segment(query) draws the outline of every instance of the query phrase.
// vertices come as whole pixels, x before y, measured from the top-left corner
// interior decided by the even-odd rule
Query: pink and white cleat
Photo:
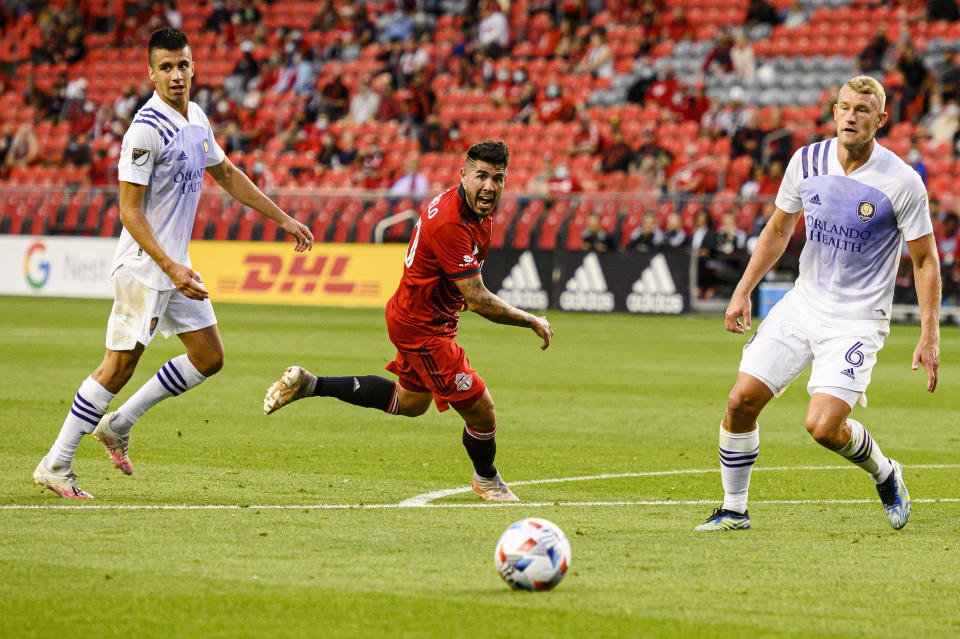
[[[131,475],[133,471],[131,462],[127,454],[130,436],[128,432],[122,436],[111,429],[110,423],[116,412],[111,412],[104,415],[91,435],[103,444],[114,466],[127,475]]]
[[[71,470],[64,473],[56,473],[47,469],[42,459],[33,473],[34,482],[43,488],[48,489],[60,496],[64,498],[79,499],[93,499],[93,496],[79,488],[76,479],[76,474]]]

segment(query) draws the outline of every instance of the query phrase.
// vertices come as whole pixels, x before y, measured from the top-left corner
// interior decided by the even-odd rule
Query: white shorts
[[[158,329],[164,337],[205,328],[217,323],[210,299],[200,300],[190,299],[176,289],[160,291],[150,288],[138,280],[124,267],[120,265],[111,276],[115,291],[115,301],[108,321],[106,337],[106,348],[117,351],[131,350],[139,343],[147,346]]]
[[[821,392],[843,399],[852,407],[859,400],[862,405],[866,405],[866,391],[877,356],[890,329],[886,320],[848,320],[829,318],[816,314],[803,303],[796,291],[792,289],[774,306],[745,346],[739,370],[765,383],[778,398],[794,380],[812,363],[812,371],[807,387],[808,393]]]

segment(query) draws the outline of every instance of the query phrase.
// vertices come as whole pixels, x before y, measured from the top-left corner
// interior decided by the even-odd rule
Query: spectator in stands
[[[24,122],[18,127],[17,131],[12,140],[6,153],[5,164],[10,169],[27,167],[33,164],[37,161],[39,154],[39,144],[32,123]]]
[[[733,72],[739,75],[745,81],[749,81],[756,71],[757,63],[755,54],[752,45],[747,37],[743,32],[739,32],[734,39],[734,42],[730,50],[730,59]]]
[[[761,160],[766,165],[775,160],[784,165],[789,161],[793,151],[793,139],[792,132],[784,126],[784,116],[781,107],[775,106],[771,110],[764,132]]]
[[[303,96],[314,91],[316,83],[316,73],[315,69],[312,49],[309,49],[305,52],[296,52],[294,56],[294,64],[295,70],[293,84],[293,90],[299,95]]]
[[[937,240],[937,243],[941,266],[951,267],[956,263],[960,263],[960,232],[960,217],[953,213],[950,213],[945,216],[943,223],[943,230]]]
[[[931,136],[931,141],[935,143],[940,143],[947,142],[952,144],[960,130],[960,107],[956,101],[950,101],[943,106],[930,122],[928,130]]]
[[[636,228],[631,232],[627,248],[629,250],[640,252],[651,252],[664,243],[664,235],[657,225],[656,215],[651,210],[644,214],[641,225]]]
[[[927,97],[933,83],[933,77],[913,43],[908,41],[904,46],[897,64],[898,70],[903,74],[905,83],[901,105],[901,119],[909,119],[913,121],[927,109]]]
[[[661,247],[683,248],[687,243],[687,234],[683,227],[682,218],[679,214],[675,213],[669,213],[666,219],[665,229],[660,235],[657,245]]]
[[[225,26],[229,24],[231,20],[231,11],[227,8],[222,0],[214,0],[212,12],[207,16],[202,29],[204,31],[219,31]]]
[[[858,70],[864,73],[882,71],[885,65],[885,57],[890,44],[886,36],[886,27],[882,22],[872,39],[858,57]]]
[[[749,0],[747,7],[744,23],[744,27],[749,28],[763,24],[774,26],[780,24],[781,19],[775,7],[765,0]]]
[[[807,22],[808,16],[798,0],[794,0],[784,13],[782,24],[789,29],[793,29]]]
[[[337,64],[334,68],[332,79],[323,86],[319,93],[319,102],[318,111],[327,115],[331,121],[338,121],[346,114],[349,104],[349,90],[343,81],[341,67]]]
[[[641,143],[634,156],[634,160],[637,164],[642,163],[644,159],[648,158],[652,159],[656,167],[663,170],[667,169],[673,162],[673,154],[669,151],[657,143],[653,130],[649,128],[645,128],[641,135]]]
[[[322,135],[320,148],[317,152],[316,159],[316,164],[324,168],[331,168],[334,160],[334,156],[338,153],[339,149],[334,136],[330,131],[325,131]]]
[[[363,124],[372,119],[379,107],[380,103],[380,96],[371,86],[370,76],[366,75],[362,75],[359,80],[350,103],[348,116],[352,124]]]
[[[550,12],[545,12],[541,14],[543,22],[542,28],[537,30],[532,38],[528,32],[528,39],[533,45],[532,56],[536,58],[548,58],[553,57],[558,43],[563,35],[560,29],[556,29]]]
[[[553,50],[551,57],[558,59],[570,60],[582,43],[576,33],[576,27],[573,21],[568,18],[563,18],[559,31],[559,36]]]
[[[915,138],[911,140],[911,145],[907,153],[907,163],[919,174],[925,185],[927,184],[928,171],[923,159],[922,155],[917,145],[917,141]]]
[[[746,249],[747,241],[747,234],[737,226],[736,215],[731,212],[722,214],[720,225],[716,234],[716,241],[708,265],[712,271],[717,285],[724,284],[732,287],[738,282],[745,268],[747,255]]]
[[[956,53],[950,50],[946,50],[942,61],[937,70],[939,75],[940,95],[944,102],[952,100],[960,100],[960,65],[957,64],[956,57]]]
[[[414,74],[425,71],[431,63],[432,59],[429,51],[431,43],[428,33],[420,36],[419,41],[409,40],[403,44],[403,52],[400,58],[399,63],[400,78],[401,86],[406,86],[413,78]]]
[[[680,113],[681,118],[685,121],[701,122],[704,116],[709,110],[711,105],[711,101],[706,92],[706,87],[705,83],[701,81],[696,81],[692,87],[687,90]]]
[[[693,253],[697,258],[697,289],[698,297],[705,299],[711,298],[715,291],[715,282],[712,271],[708,267],[708,261],[716,243],[716,235],[711,226],[711,221],[708,213],[701,204],[694,214],[694,226],[690,238],[690,246]]]
[[[81,133],[75,136],[72,136],[63,153],[62,162],[68,168],[74,168],[83,167],[89,165],[91,161],[91,149],[88,137],[86,133]]]
[[[955,0],[930,0],[926,3],[927,7],[927,19],[932,22],[934,21],[943,20],[954,22],[960,20],[960,11]]]
[[[602,150],[600,164],[600,169],[605,173],[610,173],[618,171],[627,171],[634,159],[634,153],[630,146],[626,143],[624,135],[622,131],[619,127],[615,127],[613,131],[611,143]]]
[[[544,124],[557,121],[562,122],[572,121],[576,113],[575,105],[563,95],[560,85],[556,82],[552,82],[545,87],[543,98],[538,100],[532,115],[532,121]]]
[[[566,164],[561,162],[554,167],[553,172],[547,181],[547,199],[552,200],[555,196],[562,195],[567,195],[581,191],[584,187],[580,180],[572,174],[569,168]],[[592,182],[586,181],[587,186],[593,186]]]
[[[759,111],[751,108],[747,115],[745,124],[737,130],[731,141],[731,157],[735,158],[746,155],[752,158],[755,163],[761,161],[763,149],[762,143],[765,133],[761,128]]]
[[[549,180],[553,177],[554,168],[554,157],[552,152],[547,152],[543,154],[543,159],[540,170],[535,173],[530,179],[525,186],[527,193],[541,197],[546,196],[548,191],[547,185]]]
[[[671,109],[674,107],[676,97],[680,90],[681,86],[680,82],[676,80],[673,68],[667,65],[662,72],[662,76],[652,83],[647,90],[645,100],[646,104],[654,104],[664,108]]]
[[[664,19],[664,27],[667,38],[674,42],[678,42],[682,40],[691,40],[695,38],[696,32],[694,27],[687,17],[684,7],[678,4],[674,6],[669,16]]]
[[[403,113],[403,107],[400,101],[394,92],[389,74],[381,74],[374,82],[376,92],[379,94],[380,98],[378,107],[373,117],[375,121],[382,122],[399,121]]]
[[[404,163],[404,172],[391,186],[388,193],[393,196],[410,196],[416,198],[422,198],[429,194],[429,181],[426,175],[419,171],[418,162],[416,156],[409,156]]]
[[[436,94],[430,86],[424,69],[414,73],[407,87],[406,110],[407,117],[416,131],[424,124],[437,103]]]
[[[346,130],[341,136],[337,150],[333,155],[331,161],[331,168],[337,170],[348,169],[354,165],[358,160],[359,152],[355,144],[355,139],[352,131]]]
[[[746,247],[748,253],[752,254],[762,231],[772,217],[776,209],[774,200],[768,200],[763,203],[757,215],[753,219],[751,232],[748,238]]]
[[[702,72],[709,74],[726,73],[733,71],[733,64],[731,56],[731,52],[733,45],[733,39],[729,31],[723,30],[720,34],[714,46],[708,53],[701,68]]]
[[[579,73],[588,73],[596,77],[610,78],[614,75],[614,62],[612,53],[606,38],[606,30],[602,27],[597,27],[590,33],[590,41],[584,58],[574,70]]]
[[[764,178],[764,170],[762,165],[758,163],[754,163],[751,169],[749,177],[740,185],[739,194],[742,198],[753,198],[757,197],[761,183]]]
[[[775,197],[779,190],[779,186],[783,178],[784,172],[784,164],[777,160],[770,162],[766,172],[760,183],[758,191],[758,196],[768,196]]]
[[[582,105],[578,105],[576,122],[578,123],[578,128],[571,143],[571,147],[567,150],[569,155],[587,155],[591,157],[597,154],[600,146],[600,132],[597,124],[593,122]]]
[[[510,39],[510,32],[508,19],[497,3],[488,4],[483,13],[483,17],[478,26],[477,43],[479,48],[492,58],[499,58],[506,52]]]
[[[426,123],[422,128],[419,135],[419,144],[421,153],[428,153],[432,152],[437,153],[443,152],[447,142],[447,131],[440,122],[439,116],[435,113],[430,113],[427,117]]]
[[[614,248],[615,244],[614,240],[602,226],[600,214],[590,213],[587,218],[585,227],[582,234],[581,250],[588,251],[605,252]]]
[[[224,150],[228,155],[235,152],[245,152],[251,145],[250,139],[246,134],[238,125],[237,121],[231,120],[225,124],[221,131],[221,136],[225,143]]]
[[[717,113],[716,122],[723,134],[728,137],[733,138],[739,129],[743,127],[747,123],[750,112],[744,104],[745,92],[740,86],[735,86],[730,89],[728,103]]]
[[[14,138],[13,129],[13,125],[9,122],[4,122],[0,131],[0,179],[7,179],[10,167],[7,164],[6,159]]]

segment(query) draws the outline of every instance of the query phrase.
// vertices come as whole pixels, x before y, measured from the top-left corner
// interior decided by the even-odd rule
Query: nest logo
[[[572,278],[567,281],[565,289],[560,295],[560,306],[562,310],[593,311],[608,312],[614,310],[614,295],[609,290],[597,255],[592,252],[586,255],[582,263],[576,270]]]
[[[626,302],[627,308],[630,312],[649,313],[680,314],[683,309],[683,296],[677,292],[666,258],[661,253],[653,258],[648,266],[642,273],[640,278],[634,284]]]
[[[47,283],[50,277],[51,266],[45,255],[46,248],[44,244],[39,241],[29,246],[25,254],[24,265],[24,272],[25,280],[31,288],[39,290]]]

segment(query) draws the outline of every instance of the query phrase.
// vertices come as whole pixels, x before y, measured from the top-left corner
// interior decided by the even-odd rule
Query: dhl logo
[[[381,285],[376,281],[351,281],[344,276],[350,264],[352,256],[309,255],[296,255],[291,258],[267,254],[247,254],[242,263],[245,270],[239,278],[221,277],[218,282],[223,292],[263,293],[314,294],[374,297],[380,295]]]

